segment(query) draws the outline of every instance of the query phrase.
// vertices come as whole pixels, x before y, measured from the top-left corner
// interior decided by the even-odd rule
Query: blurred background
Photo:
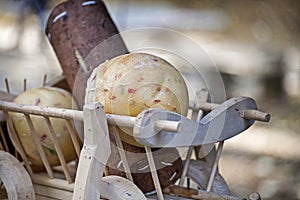
[[[175,0],[104,0],[111,15],[118,28],[122,32],[134,29],[149,27],[169,28],[183,34],[201,47],[221,73],[225,88],[227,98],[234,96],[248,96],[254,98],[261,110],[271,113],[272,117],[269,123],[257,123],[248,130],[226,142],[220,165],[220,170],[234,195],[244,197],[253,192],[259,192],[264,199],[300,199],[300,80],[300,1],[294,0],[266,0],[258,1],[246,0],[242,1],[228,0],[191,0],[187,1]],[[0,0],[0,90],[6,90],[4,78],[8,78],[11,92],[17,94],[23,90],[23,81],[26,77],[28,88],[38,87],[42,84],[44,73],[50,79],[62,73],[55,55],[44,34],[45,23],[52,8],[61,1],[49,0],[24,1],[16,0]],[[164,38],[157,35],[151,39],[164,42]],[[206,67],[204,62],[197,62],[198,67]],[[177,65],[188,75],[188,70],[184,71],[184,66]],[[130,41],[125,39],[125,43],[130,47]]]

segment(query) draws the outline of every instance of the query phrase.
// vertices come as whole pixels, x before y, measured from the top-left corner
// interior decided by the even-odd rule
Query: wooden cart
[[[14,156],[3,151],[0,154],[0,177],[6,190],[8,199],[85,199],[89,200],[102,198],[107,199],[241,199],[231,196],[225,181],[218,173],[218,162],[220,158],[223,145],[225,140],[240,133],[252,125],[254,120],[269,121],[269,114],[257,111],[255,103],[251,98],[237,97],[227,101],[220,105],[206,102],[209,93],[205,90],[201,90],[197,93],[195,101],[190,101],[190,116],[186,117],[167,111],[155,109],[145,111],[136,117],[112,115],[105,114],[104,107],[98,103],[85,105],[83,111],[34,106],[23,105],[0,100],[0,109],[4,113],[10,139],[17,152]],[[157,194],[146,196],[131,182],[130,173],[126,179],[114,176],[103,177],[104,168],[110,154],[110,145],[108,129],[108,125],[134,127],[134,135],[145,148],[152,176]],[[150,148],[162,146],[173,147],[188,147],[187,153],[180,180],[175,184],[163,190],[160,186],[155,164]],[[40,156],[46,172],[34,172],[14,127],[12,120],[9,113],[16,112],[24,114]],[[50,132],[52,141],[60,161],[60,166],[51,167],[42,147],[42,142],[38,137],[31,119],[34,114],[43,117],[46,122]],[[77,160],[67,163],[57,142],[57,137],[51,122],[51,118],[60,118],[66,121],[67,127],[77,154]],[[210,126],[223,126],[223,130],[227,131],[225,135],[221,132],[218,138],[212,138],[204,142],[198,137],[200,129],[205,130],[198,124],[206,124]],[[207,144],[219,142],[217,150],[213,148],[206,160],[192,160],[191,155],[195,148],[196,159],[201,152],[199,144]],[[126,157],[122,149],[122,144],[117,132],[114,132],[125,169],[130,169],[126,164]],[[84,134],[83,145],[77,134],[76,129],[73,124],[75,122],[84,124]],[[195,140],[189,142],[181,141],[182,134],[194,131]],[[197,185],[196,190],[182,186],[187,177],[193,180]],[[1,133],[3,144],[3,150],[8,150],[8,142],[1,128]],[[250,199],[259,199],[259,195],[255,193],[249,196]],[[152,135],[155,140],[149,140],[146,136]],[[202,118],[204,111],[208,113],[206,118]]]

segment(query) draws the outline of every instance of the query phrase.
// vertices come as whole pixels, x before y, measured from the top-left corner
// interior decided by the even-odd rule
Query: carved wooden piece
[[[83,116],[82,111],[74,111],[63,109],[55,109],[51,110],[51,108],[37,108],[37,106],[33,106],[34,109],[29,111],[27,106],[23,107],[23,105],[20,105],[12,103],[4,102],[4,103],[0,101],[0,108],[2,109],[6,109],[5,113],[6,112],[8,107],[22,113],[24,110],[27,115],[34,113],[33,114],[43,115],[44,114],[49,114],[54,116],[58,116],[65,117],[68,119],[72,119],[74,117],[80,120],[83,120]],[[227,116],[227,110],[232,110],[234,107],[234,111],[239,112],[236,108],[240,111],[243,111],[243,109],[256,109],[253,107],[249,108],[249,104],[253,106],[251,102],[251,99],[247,98],[243,98],[241,99],[237,98],[236,100],[235,98],[235,103],[232,103],[232,107],[231,107],[227,105],[231,105],[230,102],[226,104],[226,101],[225,104],[227,106],[225,110]],[[153,130],[163,128],[164,123],[168,123],[169,118],[165,118],[153,118],[151,122],[153,126],[150,128],[153,129]],[[88,191],[93,190],[92,193],[98,193],[95,195],[99,196],[97,195],[102,191],[99,192],[99,188],[101,183],[100,179],[96,179],[99,181],[95,182],[96,178],[94,177],[95,173],[94,171],[93,175],[94,179],[91,182],[97,183],[95,184],[99,186],[96,186],[92,184],[87,184],[86,189]],[[180,126],[178,132],[179,133],[175,133],[167,132],[174,135],[176,135],[183,134],[182,129],[182,127],[186,125],[186,121],[182,122],[181,120],[180,122]],[[90,123],[94,126],[99,124],[96,123],[98,122],[92,121],[90,119],[90,118],[98,120],[99,118],[100,120],[99,116],[95,116],[93,117],[85,117],[85,120],[90,121],[92,122],[87,122]],[[105,119],[104,119],[99,122],[101,123],[100,127],[107,127],[107,121],[110,121]],[[96,170],[97,166],[97,162],[95,160],[96,165],[91,164],[93,165],[88,169],[86,167],[86,169],[91,171]],[[208,198],[215,194],[207,193],[201,193],[199,197],[199,195],[193,196],[196,198],[209,194]],[[217,114],[215,114],[215,118],[213,114],[209,119],[209,123],[211,123],[211,121],[216,120],[218,119]],[[157,123],[156,119],[161,120],[163,120],[159,122],[162,122],[159,128],[154,124]],[[234,112],[234,119],[230,125],[234,125],[236,120],[235,121],[235,117],[237,117]],[[101,115],[102,117],[109,116],[104,114],[104,110]],[[84,161],[80,165],[83,163],[83,168],[87,166]],[[192,177],[191,172],[190,168],[188,174],[188,175]],[[45,189],[46,188],[43,188],[39,187],[41,191]],[[76,173],[79,174],[88,175],[85,173]],[[112,119],[116,116],[110,115]],[[131,125],[133,120],[129,120]],[[135,119],[140,120],[139,116]],[[223,103],[222,105],[217,108],[216,109],[217,111],[219,107],[222,107]],[[219,181],[214,181],[214,185],[216,182],[219,183],[217,182]],[[149,116],[143,116],[146,118]],[[100,172],[100,176],[103,176]],[[215,197],[219,197],[220,195],[218,196],[213,196]],[[239,116],[239,121],[241,117]],[[103,123],[105,124],[103,126],[102,122]],[[175,121],[176,123],[179,121]],[[225,120],[225,124],[227,123]],[[249,124],[250,127],[251,123],[250,123]],[[102,146],[100,145],[100,147],[104,147]],[[87,154],[85,155],[89,155],[91,154]],[[99,167],[103,167],[102,165]],[[229,196],[225,196],[226,198]],[[222,111],[222,109],[219,109],[220,110]],[[231,113],[232,111],[228,112]],[[161,114],[166,114],[164,113],[163,113]],[[173,121],[173,119],[170,120]],[[244,119],[243,119],[241,120],[246,120]],[[99,130],[96,131],[99,132]],[[109,142],[106,143],[109,144]],[[103,153],[104,152],[100,153],[103,154]],[[82,155],[84,155],[83,152]],[[79,178],[78,181],[80,180]]]
[[[103,176],[104,168],[110,154],[110,143],[108,130],[106,117],[104,109],[101,104],[95,104],[91,105],[84,105],[84,145],[80,155],[76,178],[73,198],[74,200],[81,199],[85,200],[96,199],[100,199],[100,182]]]
[[[248,120],[241,117],[241,111],[248,109],[256,110],[256,104],[253,99],[245,97],[235,97],[224,102],[201,119],[199,123],[190,120],[178,114],[169,111],[157,109],[151,109],[144,111],[138,115],[134,129],[133,135],[138,142],[143,145],[153,147],[173,147],[196,146],[219,142],[230,138],[240,133],[250,127],[254,122],[254,120]],[[153,129],[153,123],[156,120],[167,120],[180,122],[181,125],[177,133],[168,132],[163,130],[159,131]]]

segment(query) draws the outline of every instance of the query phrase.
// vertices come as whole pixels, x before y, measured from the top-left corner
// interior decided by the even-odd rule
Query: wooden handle
[[[268,113],[263,112],[258,110],[243,110],[241,113],[241,117],[245,118],[246,119],[250,119],[265,122],[269,122],[271,118],[271,115]],[[200,110],[200,109],[208,112],[214,109],[218,106],[220,105],[220,104],[204,102],[202,103],[197,103],[193,101],[190,101],[189,104],[189,108],[193,110]]]
[[[122,127],[133,127],[135,123],[136,119],[136,117],[125,116],[117,115],[107,114],[107,120],[110,126],[111,125],[116,125]],[[157,120],[154,125],[154,130],[162,130],[170,132],[178,132],[178,131],[180,128],[180,122],[175,121],[163,120]]]
[[[246,119],[252,119],[264,122],[269,122],[271,117],[272,116],[268,113],[263,112],[256,110],[244,110],[241,117],[242,117]]]

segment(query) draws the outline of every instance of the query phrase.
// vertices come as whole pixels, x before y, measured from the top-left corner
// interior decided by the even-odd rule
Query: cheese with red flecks
[[[76,108],[75,104],[72,105],[72,99],[71,94],[63,89],[51,87],[42,87],[28,90],[22,93],[15,98],[13,102],[22,104],[49,107],[72,109],[73,105]],[[43,170],[43,163],[36,146],[33,137],[32,132],[23,113],[9,113],[10,116],[13,122],[15,130],[19,137],[21,143],[28,158],[31,163],[34,170]],[[36,134],[39,139],[48,161],[51,166],[60,165],[58,154],[54,146],[53,142],[51,138],[50,131],[47,125],[45,120],[42,116],[30,115]],[[58,143],[67,162],[76,159],[76,154],[73,143],[71,139],[67,125],[67,122],[63,119],[54,118],[50,118],[50,120],[57,138]]]
[[[165,60],[159,57],[150,54],[142,53],[130,53],[113,58],[100,65],[94,70],[87,83],[86,103],[93,102],[100,102],[105,108],[106,113],[131,116],[136,116],[145,109],[152,108],[160,108],[176,112],[183,115],[187,115],[188,105],[188,92],[187,87],[183,78],[178,70]],[[131,144],[138,145],[127,135],[132,135],[131,131],[122,127],[122,131],[125,131],[127,136],[121,135],[122,139]]]

